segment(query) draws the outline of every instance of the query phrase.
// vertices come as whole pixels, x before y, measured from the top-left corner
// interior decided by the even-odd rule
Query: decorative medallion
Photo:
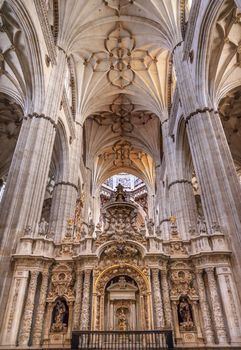
[[[108,37],[105,39],[104,43],[105,51],[100,51],[92,54],[90,58],[84,62],[85,65],[90,64],[94,72],[107,72],[108,81],[113,85],[121,89],[123,89],[132,84],[135,77],[135,71],[143,71],[148,70],[150,66],[154,61],[147,50],[135,49],[136,43],[132,33],[125,29],[120,22],[118,22],[115,29],[109,33]]]

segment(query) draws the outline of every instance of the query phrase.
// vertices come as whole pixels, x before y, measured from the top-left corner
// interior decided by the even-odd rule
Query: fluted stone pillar
[[[166,327],[170,327],[172,324],[172,315],[170,298],[169,293],[169,289],[167,277],[167,271],[163,270],[161,272],[161,286],[163,298],[163,302],[165,321],[165,325]]]
[[[161,292],[160,288],[159,269],[155,268],[154,268],[151,270],[152,274],[152,286],[153,292],[154,310],[155,328],[160,329],[158,328],[164,327],[164,319],[163,306]]]
[[[57,178],[58,178],[53,191],[52,201],[50,214],[49,227],[50,232],[54,234],[55,241],[59,243],[66,233],[67,224],[67,220],[71,218],[74,219],[76,203],[78,195],[78,180],[80,161],[80,154],[82,146],[82,141],[83,129],[80,124],[76,123],[75,126],[75,130],[76,136],[69,147],[68,153],[69,155],[68,161],[64,162],[60,175],[59,173]]]
[[[28,345],[30,334],[31,329],[32,321],[34,307],[35,293],[36,295],[37,280],[39,272],[37,271],[31,271],[30,276],[30,282],[29,284],[27,297],[22,319],[19,337],[19,345]]]
[[[164,240],[168,240],[169,238],[169,219],[171,216],[169,200],[168,192],[168,188],[165,182],[161,182],[159,190],[160,190],[160,209],[159,216],[160,222],[159,220],[160,229],[162,233],[161,236]]]
[[[214,268],[205,268],[206,273],[207,273],[209,289],[211,302],[211,305],[213,317],[215,328],[218,340],[220,344],[224,344],[227,343],[227,336],[225,328],[224,317],[222,310],[222,307],[220,299],[218,292],[217,285],[214,273]]]
[[[216,270],[217,277],[220,288],[220,295],[223,301],[223,307],[226,315],[228,328],[229,328],[229,333],[231,340],[232,344],[240,343],[241,339],[241,321],[240,302],[239,302],[235,284],[233,282],[233,278],[230,267],[225,266],[223,267],[217,267]]]
[[[85,270],[84,275],[84,285],[83,290],[82,309],[81,316],[80,329],[83,330],[87,330],[89,329],[90,321],[90,292],[91,274],[91,270],[89,269],[90,270]]]
[[[214,106],[214,101],[210,101],[207,91],[206,96],[200,96],[202,91],[196,84],[190,70],[189,63],[183,60],[183,44],[175,47],[173,56],[177,79],[177,86],[187,127],[187,133],[195,171],[201,190],[203,208],[209,231],[211,231],[212,224],[216,222],[224,228],[224,231],[230,235],[230,240],[236,258],[234,261],[236,276],[241,275],[241,260],[240,256],[241,244],[241,196],[240,185],[232,157],[223,128],[219,115]],[[239,285],[239,290],[241,290],[241,282],[239,277],[235,280]],[[201,102],[202,100],[207,102]]]
[[[75,330],[79,330],[80,326],[80,322],[81,306],[82,297],[83,279],[83,273],[82,271],[78,271],[77,273],[76,288],[76,294],[74,307],[73,324],[73,329]]]
[[[214,332],[213,334],[211,315],[207,298],[205,288],[203,277],[203,271],[201,270],[197,270],[196,273],[196,278],[198,289],[200,303],[200,307],[202,316],[204,332],[204,336],[207,344],[212,344],[214,343]]]
[[[66,233],[67,224],[67,220],[74,217],[74,214],[77,197],[78,189],[76,184],[68,182],[62,181],[56,184],[53,191],[52,201],[50,215],[50,220],[49,225],[50,231],[54,236],[55,243],[59,243]]]
[[[57,58],[57,65],[53,67],[46,92],[46,96],[43,96],[43,107],[34,101],[32,105],[35,111],[29,111],[23,121],[11,164],[5,189],[1,203],[0,213],[0,234],[1,240],[0,257],[0,285],[5,287],[1,290],[2,293],[0,297],[1,313],[3,313],[11,281],[10,257],[15,251],[17,243],[25,228],[29,225],[35,233],[36,231],[41,214],[46,186],[52,154],[55,135],[55,127],[57,122],[59,109],[62,96],[65,73],[66,61],[66,54],[60,49]]]
[[[49,275],[48,272],[43,272],[42,275],[42,279],[40,291],[40,295],[38,304],[37,308],[35,321],[33,333],[33,345],[40,345],[41,341],[41,336],[43,331],[44,317],[46,303],[46,299],[48,287],[48,279]]]
[[[16,345],[21,319],[24,303],[28,282],[29,273],[24,269],[20,266],[15,266],[15,271],[10,290],[4,322],[5,328],[4,326],[2,330],[0,336],[0,344],[11,347]]]
[[[197,212],[195,200],[191,182],[191,176],[187,179],[187,174],[183,174],[182,170],[183,168],[183,163],[186,160],[179,157],[176,151],[176,145],[171,138],[168,133],[169,129],[169,125],[168,121],[162,124],[163,145],[165,156],[168,175],[168,185],[170,208],[171,213],[177,218],[177,227],[180,234],[183,239],[189,239],[189,231],[190,225],[195,227],[197,222]]]

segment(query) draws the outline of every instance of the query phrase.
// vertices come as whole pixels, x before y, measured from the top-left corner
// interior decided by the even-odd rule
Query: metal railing
[[[72,339],[71,350],[83,349],[81,350],[89,349],[96,350],[100,349],[103,350],[107,349],[116,350],[141,350],[174,349],[173,341],[172,332],[171,330],[152,330],[148,331],[74,331],[72,334]]]

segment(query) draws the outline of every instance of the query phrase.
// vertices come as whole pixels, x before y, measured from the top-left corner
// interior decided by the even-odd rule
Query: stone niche
[[[139,290],[134,280],[125,276],[118,276],[110,281],[106,287],[105,296],[106,320],[105,325],[107,330],[118,330],[122,331],[129,330],[134,330],[138,328],[139,293]]]

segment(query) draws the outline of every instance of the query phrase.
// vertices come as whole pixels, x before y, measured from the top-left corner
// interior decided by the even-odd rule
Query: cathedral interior
[[[241,0],[0,0],[0,287],[0,349],[36,350],[55,349],[241,349],[241,48]]]

